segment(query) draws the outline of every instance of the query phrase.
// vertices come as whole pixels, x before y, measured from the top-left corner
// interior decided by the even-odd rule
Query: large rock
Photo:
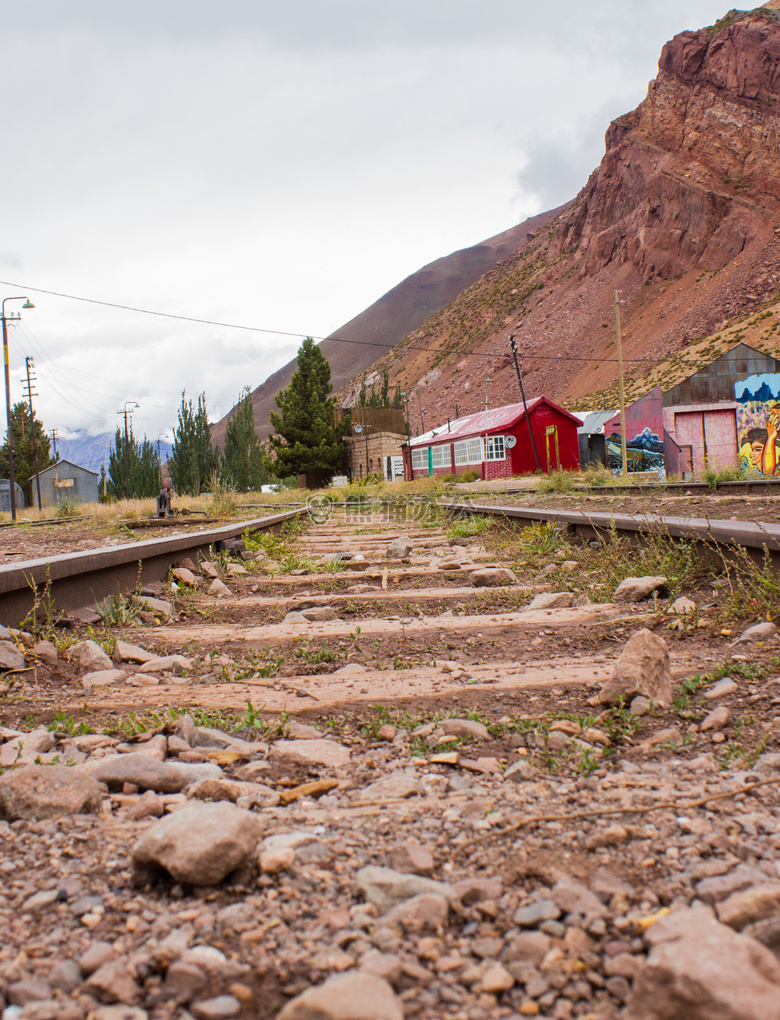
[[[262,827],[259,817],[228,802],[200,803],[182,808],[151,826],[138,841],[132,851],[132,862],[136,872],[136,880],[142,882],[165,871],[176,881],[196,886],[214,886],[254,854]]]
[[[278,1015],[277,1020],[404,1020],[402,1006],[389,983],[382,978],[368,973],[360,972],[337,976],[317,987],[310,988],[289,1002]]]
[[[300,613],[308,622],[326,622],[338,620],[339,616],[333,608],[329,606],[318,606],[302,610]]]
[[[738,931],[750,924],[780,915],[780,881],[762,883],[740,891],[735,892],[717,906],[717,913],[721,922]]]
[[[667,578],[662,576],[627,577],[618,585],[612,600],[617,603],[636,603],[647,599],[656,591],[660,592],[667,583]]]
[[[441,730],[444,734],[468,739],[471,738],[486,741],[490,740],[490,734],[487,728],[484,724],[474,720],[450,718],[440,720],[437,725],[437,729]]]
[[[114,665],[111,659],[97,642],[90,640],[83,640],[71,646],[66,653],[68,659],[77,663],[84,671],[95,671],[111,669]]]
[[[652,947],[645,964],[637,973],[624,1020],[769,1020],[780,1020],[780,963],[768,949],[750,937],[737,934],[730,928],[714,920],[706,910],[682,909],[652,924],[645,937]]]
[[[82,680],[82,686],[88,690],[98,687],[104,687],[123,682],[128,678],[128,674],[124,670],[116,668],[108,668],[89,672],[83,675]]]
[[[26,664],[25,656],[13,642],[9,641],[0,641],[0,671],[4,671],[24,669]]]
[[[170,616],[173,612],[173,607],[171,603],[165,600],[149,596],[144,596],[139,599],[142,606],[158,616]]]
[[[179,793],[189,782],[188,772],[182,766],[159,760],[142,752],[113,755],[88,761],[77,767],[80,772],[89,775],[113,789],[121,789],[125,783],[131,783],[144,790],[150,789],[160,793]]]
[[[350,753],[348,749],[335,741],[325,739],[279,740],[272,745],[271,757],[278,760],[291,763],[306,765],[316,765],[335,768],[346,766],[350,760]]]
[[[775,637],[778,633],[778,628],[773,622],[763,622],[747,628],[733,643],[733,645],[757,643],[763,642]]]
[[[388,545],[386,554],[388,559],[402,559],[408,557],[413,548],[413,544],[412,540],[406,537],[398,537]]]
[[[390,868],[371,865],[359,869],[356,878],[357,886],[367,901],[373,904],[380,914],[384,914],[400,903],[417,896],[425,894],[437,894],[443,896],[450,902],[456,902],[458,898],[454,889],[451,885],[412,874],[397,872]]]
[[[45,819],[62,815],[96,813],[101,810],[103,797],[100,785],[94,778],[62,765],[30,765],[18,770],[8,772],[0,776],[0,817],[12,821],[18,819]]]
[[[605,684],[597,698],[601,704],[614,704],[621,696],[627,705],[635,695],[642,695],[649,699],[658,707],[669,708],[672,702],[672,682],[668,650],[664,640],[644,627],[631,637],[625,646],[616,664],[612,679]]]
[[[114,657],[116,661],[123,661],[142,664],[158,657],[154,654],[136,645],[131,644],[120,639],[117,639],[114,649]]]
[[[472,585],[476,587],[485,587],[504,586],[516,582],[516,575],[510,569],[499,567],[486,567],[480,569],[474,570],[469,573],[469,578]]]

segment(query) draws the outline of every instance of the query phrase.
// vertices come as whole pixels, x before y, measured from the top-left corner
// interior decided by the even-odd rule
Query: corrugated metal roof
[[[428,445],[435,442],[455,440],[511,427],[524,416],[525,410],[522,402],[497,408],[492,408],[469,415],[461,417],[427,432],[410,440],[409,446]],[[538,397],[526,402],[530,410],[543,398]]]
[[[578,434],[603,434],[605,424],[619,413],[619,411],[613,410],[602,410],[588,413],[584,419],[582,426],[578,430]]]
[[[409,440],[409,446],[413,447],[446,442],[509,429],[517,423],[525,414],[524,404],[520,402],[471,414],[451,421],[449,425],[445,424]],[[541,400],[573,420],[580,421],[573,415],[544,397],[536,397],[527,401],[527,406],[530,412]]]

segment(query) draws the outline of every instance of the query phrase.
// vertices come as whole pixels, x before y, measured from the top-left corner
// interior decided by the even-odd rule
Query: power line
[[[364,346],[369,346],[391,350],[397,348],[422,352],[488,358],[499,358],[511,363],[511,355],[477,351],[460,351],[434,347],[425,347],[409,344],[384,343],[375,341],[350,339],[334,336],[325,337],[309,333],[296,332],[211,320],[165,312],[80,296],[0,280],[0,285],[52,296],[130,312],[197,324],[282,336],[301,338],[310,336],[314,339]],[[590,363],[594,360],[592,357],[564,355],[533,355],[523,353],[523,359],[528,360],[561,361]],[[653,358],[622,359],[627,362],[646,363],[655,363]],[[600,358],[600,363],[618,362],[616,358]]]

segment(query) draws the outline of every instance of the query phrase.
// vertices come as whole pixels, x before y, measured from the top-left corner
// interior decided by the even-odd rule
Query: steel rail
[[[163,579],[172,565],[186,557],[197,560],[198,556],[208,557],[216,544],[241,536],[245,531],[279,530],[284,523],[306,513],[306,506],[294,510],[239,522],[214,529],[59,555],[0,566],[0,624],[15,628],[33,609],[45,590],[46,610],[64,612],[94,607],[100,600],[123,591],[133,590],[138,583],[145,584]]]
[[[780,525],[756,522],[644,514],[624,514],[596,511],[581,511],[505,505],[484,504],[470,502],[440,504],[451,513],[464,514],[481,514],[499,516],[526,523],[541,522],[557,524],[571,534],[588,539],[602,539],[613,532],[641,539],[643,535],[662,533],[674,538],[700,543],[713,547],[741,548],[756,557],[768,554],[774,564],[780,567]]]

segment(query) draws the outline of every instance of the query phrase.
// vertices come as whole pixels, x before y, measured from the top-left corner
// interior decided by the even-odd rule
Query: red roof
[[[409,447],[433,445],[481,435],[509,430],[525,416],[525,406],[520,402],[496,408],[492,408],[459,418],[441,426],[409,440]],[[581,420],[547,398],[542,396],[526,401],[529,412],[542,402],[569,418],[579,426]]]

